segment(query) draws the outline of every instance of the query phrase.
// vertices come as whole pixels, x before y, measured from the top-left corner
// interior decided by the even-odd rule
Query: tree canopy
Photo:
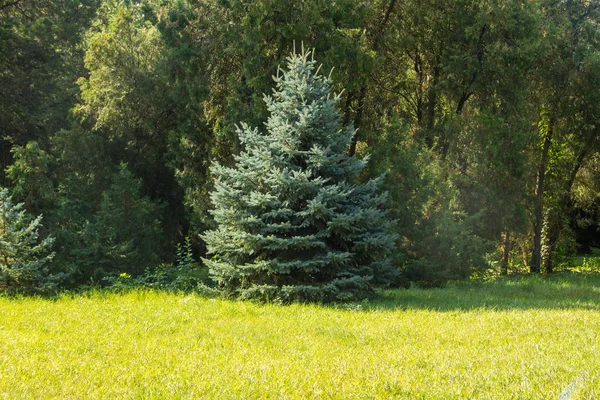
[[[435,285],[480,274],[524,271],[550,273],[574,253],[600,246],[597,177],[600,125],[600,7],[596,1],[510,0],[371,0],[367,1],[195,0],[0,0],[0,185],[33,216],[45,215],[40,237],[54,236],[52,271],[65,287],[100,283],[123,272],[135,275],[175,259],[172,249],[187,236],[196,259],[207,258],[218,284],[272,288],[279,293],[289,283],[315,286],[343,278],[393,285]],[[294,43],[313,48],[329,77],[321,78]],[[291,61],[311,71],[295,84],[288,69],[278,77],[278,68]],[[267,241],[297,237],[299,247],[287,253]],[[248,265],[246,286],[224,270],[239,270],[240,265]],[[275,209],[289,209],[294,218],[267,220]],[[302,266],[310,264],[329,265],[321,275]],[[384,275],[376,271],[381,263],[394,267]],[[324,216],[303,221],[319,208]],[[233,256],[237,245],[246,249],[244,255]]]

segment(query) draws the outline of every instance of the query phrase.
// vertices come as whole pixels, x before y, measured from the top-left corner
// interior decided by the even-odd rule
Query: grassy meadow
[[[515,277],[457,284],[441,289],[386,290],[370,301],[336,306],[259,304],[149,291],[133,291],[121,294],[101,292],[61,296],[55,299],[27,298],[0,298],[0,399],[157,399],[320,398],[353,399],[379,398],[584,399],[600,397],[600,276],[593,273],[563,273],[550,277]]]

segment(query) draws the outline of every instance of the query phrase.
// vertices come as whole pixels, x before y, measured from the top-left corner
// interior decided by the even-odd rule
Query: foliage
[[[372,0],[364,1],[202,0],[0,0],[0,181],[32,215],[45,215],[40,234],[55,237],[53,272],[71,274],[71,285],[88,284],[121,271],[136,277],[149,266],[173,263],[171,248],[189,233],[195,254],[205,257],[207,248],[198,235],[217,226],[210,213],[214,182],[209,170],[213,162],[231,168],[242,148],[235,125],[242,121],[259,128],[271,113],[261,94],[271,92],[271,79],[297,42],[315,47],[325,70],[331,70],[332,86],[340,93],[335,103],[342,123],[355,128],[347,153],[374,156],[356,178],[364,184],[384,173],[395,231],[402,236],[392,254],[404,273],[403,284],[437,285],[491,268],[550,273],[571,255],[573,237],[583,251],[595,242],[600,219],[597,177],[600,130],[597,117],[600,113],[600,8],[596,1],[512,0]],[[122,163],[139,183],[135,196],[140,199],[143,233],[130,229],[106,213],[121,214],[118,194],[111,189],[121,174]]]
[[[224,290],[242,298],[321,301],[358,299],[368,293],[370,280],[387,282],[394,273],[390,257],[396,237],[388,232],[387,213],[384,209],[385,197],[376,193],[379,182],[374,180],[362,185],[356,183],[357,174],[364,168],[365,162],[346,155],[354,131],[352,127],[343,128],[334,107],[337,99],[330,96],[331,80],[315,73],[315,61],[309,58],[310,52],[289,56],[286,70],[275,81],[277,86],[272,96],[265,99],[270,114],[264,134],[243,124],[238,132],[244,149],[236,159],[236,167],[214,165],[215,189],[211,197],[215,208],[212,212],[219,227],[202,235],[213,258],[204,260],[213,277]]]
[[[174,152],[181,138],[178,126],[179,113],[188,106],[178,103],[170,81],[166,48],[156,27],[146,18],[145,9],[132,2],[128,3],[106,1],[100,8],[94,29],[90,30],[86,44],[85,67],[89,73],[77,80],[81,91],[81,101],[76,105],[74,113],[85,127],[104,140],[113,169],[124,161],[135,175],[143,179],[144,184],[142,189],[145,195],[168,205],[162,208],[160,217],[166,248],[170,248],[179,238],[179,230],[187,224],[183,201],[183,190],[178,184],[173,166],[176,162]]]
[[[157,253],[157,245],[160,239],[157,217],[159,208],[149,199],[140,195],[141,182],[122,164],[118,173],[114,175],[110,188],[103,193],[99,208],[89,220],[85,220],[79,227],[78,240],[73,243],[69,255],[76,264],[80,274],[99,280],[107,274],[113,271],[127,271],[133,274],[142,272],[147,266],[154,265],[158,262]]]
[[[215,294],[216,291],[207,286],[208,276],[206,269],[201,267],[195,260],[192,253],[192,246],[190,238],[186,237],[184,244],[178,243],[176,249],[176,258],[174,263],[162,263],[155,267],[148,267],[144,273],[134,278],[130,275],[126,273],[122,273],[115,277],[106,277],[104,280],[110,284],[111,289],[117,290],[144,287],[168,291],[185,292],[196,292],[204,294]]]
[[[52,180],[50,176],[50,166],[52,159],[48,153],[40,148],[38,142],[32,141],[25,146],[14,146],[11,151],[13,154],[14,163],[6,169],[6,174],[14,186],[12,190],[13,197],[16,197],[24,202],[25,209],[29,212],[38,213],[51,207],[54,199],[54,189]]]
[[[4,188],[0,191],[0,292],[23,292],[27,293],[36,292],[46,293],[52,291],[63,276],[50,274],[47,263],[52,260],[54,253],[49,252],[54,240],[51,236],[40,240],[39,235],[39,228],[41,224],[42,216],[31,219],[26,214],[22,203],[14,204],[8,190]]]
[[[0,85],[2,92],[0,99],[0,157],[3,167],[0,172],[0,180],[5,186],[4,169],[12,162],[10,151],[14,145],[25,146],[30,140],[45,141],[51,135],[68,124],[69,111],[78,98],[75,79],[83,73],[83,57],[80,44],[98,5],[98,0],[77,0],[61,1],[39,0],[0,1]]]
[[[185,191],[185,205],[191,209],[191,225],[197,232],[210,226],[213,222],[208,212],[210,206],[209,195],[212,185],[209,167],[212,161],[230,164],[239,149],[236,125],[242,120],[253,126],[259,126],[267,118],[267,110],[260,94],[271,91],[271,79],[295,43],[305,42],[314,47],[326,69],[334,68],[333,77],[338,87],[356,91],[370,69],[371,56],[365,47],[365,38],[360,35],[364,27],[374,19],[375,4],[345,0],[333,2],[314,0],[293,3],[272,0],[247,2],[235,0],[198,2],[147,2],[152,11],[148,19],[155,21],[168,52],[164,65],[168,71],[171,97],[176,104],[177,119],[170,143],[173,158],[169,161]]]
[[[437,161],[433,152],[411,141],[405,126],[397,122],[383,134],[381,144],[374,156],[375,161],[370,167],[387,174],[383,187],[389,191],[389,202],[392,214],[396,221],[395,230],[401,237],[399,250],[396,254],[398,264],[403,265],[403,277],[399,284],[406,285],[413,282],[426,286],[439,286],[450,280],[465,279],[475,272],[484,270],[489,267],[483,256],[490,250],[490,242],[476,232],[482,221],[482,215],[467,215],[461,211],[457,202],[458,192],[452,180],[446,180],[441,163]]]

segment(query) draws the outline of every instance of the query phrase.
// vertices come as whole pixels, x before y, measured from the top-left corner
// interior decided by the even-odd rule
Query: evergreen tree
[[[113,175],[111,186],[103,192],[98,210],[81,224],[76,232],[78,239],[71,237],[62,237],[71,247],[69,254],[72,263],[76,265],[80,280],[100,280],[111,273],[124,272],[140,275],[147,267],[155,266],[159,261],[160,241],[159,206],[150,199],[141,195],[141,181],[130,172],[126,164],[121,164],[119,171]],[[69,216],[68,208],[64,208]]]
[[[236,167],[215,164],[212,171],[217,181],[211,198],[215,208],[212,212],[218,227],[203,236],[213,257],[205,260],[212,276],[227,293],[244,298],[278,299],[284,301],[328,301],[358,299],[369,293],[371,280],[384,284],[394,278],[395,271],[388,256],[393,249],[396,236],[390,233],[385,206],[386,196],[377,193],[379,179],[359,185],[357,178],[367,162],[347,155],[355,129],[343,126],[335,108],[339,97],[330,96],[331,80],[318,74],[308,51],[288,57],[287,71],[274,79],[277,87],[272,96],[264,97],[270,116],[266,123],[266,135],[244,124],[237,130],[244,150],[236,158]]]
[[[27,216],[22,203],[14,205],[7,189],[1,189],[0,194],[0,291],[47,291],[54,288],[59,277],[50,275],[46,267],[47,262],[51,260],[54,254],[49,251],[54,238],[48,237],[40,241],[38,231],[41,224],[41,215],[32,220]]]

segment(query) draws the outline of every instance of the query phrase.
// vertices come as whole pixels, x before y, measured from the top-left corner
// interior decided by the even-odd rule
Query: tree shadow
[[[534,276],[526,275],[496,278],[490,281],[476,281],[455,283],[443,288],[429,289],[416,288],[388,290],[383,290],[372,300],[360,303],[352,303],[341,307],[358,311],[403,310],[464,311],[480,309],[496,310],[561,309],[600,310],[600,274],[564,271],[550,276]]]

